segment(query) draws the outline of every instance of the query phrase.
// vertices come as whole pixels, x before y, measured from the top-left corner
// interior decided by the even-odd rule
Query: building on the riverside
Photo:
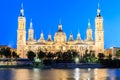
[[[63,27],[61,23],[59,24],[58,25],[58,29],[55,33],[54,38],[54,40],[52,40],[52,35],[48,34],[48,38],[46,41],[44,38],[44,33],[40,33],[40,37],[37,41],[34,37],[34,29],[33,24],[31,19],[30,25],[30,28],[28,30],[28,38],[26,41],[26,31],[27,33],[26,26],[26,17],[24,15],[24,11],[23,6],[21,7],[20,14],[18,18],[18,22],[17,37],[17,53],[20,54],[20,57],[25,58],[26,58],[26,55],[27,51],[31,50],[35,52],[40,49],[41,50],[56,53],[54,52],[60,51],[64,52],[68,50],[75,50],[79,52],[79,54],[84,54],[85,50],[90,50],[88,51],[92,50],[95,51],[96,55],[98,53],[103,53],[104,51],[104,32],[103,21],[103,17],[101,15],[101,11],[99,6],[98,4],[97,14],[95,18],[95,29],[94,36],[95,34],[95,39],[92,38],[93,34],[92,34],[93,32],[91,27],[90,20],[88,23],[88,27],[86,31],[86,38],[87,39],[83,40],[81,38],[80,32],[78,32],[76,39],[73,39],[73,35],[72,32],[69,36],[68,41],[67,38],[66,34],[62,28]]]
[[[120,51],[120,47],[111,47],[107,49],[106,49],[104,53],[107,55],[112,54],[113,58],[116,57],[116,54],[119,49]]]

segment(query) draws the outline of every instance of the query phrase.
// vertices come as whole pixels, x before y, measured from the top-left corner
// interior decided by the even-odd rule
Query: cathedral
[[[62,28],[63,27],[61,23],[59,24],[58,25],[58,29],[55,33],[54,38],[54,40],[52,40],[52,36],[49,34],[48,33],[48,38],[46,41],[44,38],[44,34],[42,33],[40,33],[40,37],[37,41],[34,37],[34,30],[32,20],[31,20],[29,29],[28,30],[28,39],[26,39],[26,16],[25,18],[24,13],[23,4],[20,11],[20,14],[18,18],[18,22],[17,37],[17,53],[20,54],[21,59],[22,58],[26,58],[27,56],[26,57],[27,52],[31,50],[31,51],[38,52],[36,51],[41,50],[45,52],[50,52],[54,53],[60,51],[64,52],[68,50],[76,50],[80,54],[84,54],[85,52],[85,50],[89,50],[90,52],[90,50],[95,51],[95,54],[102,53],[104,52],[104,37],[103,20],[103,16],[102,18],[101,13],[99,5],[98,4],[97,14],[95,18],[95,39],[93,39],[92,34],[93,33],[91,27],[90,21],[88,21],[88,27],[86,31],[86,39],[84,40],[81,39],[81,36],[79,31],[77,35],[76,34],[76,39],[73,39],[73,35],[72,32],[69,36],[68,41],[67,38],[66,34]]]

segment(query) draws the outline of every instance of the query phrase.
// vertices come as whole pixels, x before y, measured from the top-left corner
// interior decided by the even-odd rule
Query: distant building
[[[60,51],[64,52],[68,50],[75,50],[79,52],[79,54],[84,54],[85,50],[90,50],[88,51],[92,50],[96,52],[96,56],[99,53],[103,53],[104,51],[104,32],[103,21],[103,17],[101,15],[100,7],[98,6],[97,12],[97,16],[95,18],[95,41],[92,36],[92,31],[90,21],[88,23],[88,27],[86,31],[86,38],[87,39],[83,40],[81,38],[80,32],[78,32],[76,39],[73,39],[73,34],[71,33],[67,41],[67,37],[65,32],[64,32],[62,28],[62,24],[60,22],[58,25],[58,29],[56,33],[55,31],[54,40],[52,40],[52,38],[50,34],[48,34],[48,38],[46,41],[44,38],[44,34],[42,33],[40,34],[40,38],[37,40],[35,40],[34,35],[34,30],[32,21],[31,19],[30,26],[30,27],[28,31],[28,38],[26,41],[26,16],[25,18],[24,13],[23,4],[22,7],[20,11],[20,16],[18,17],[18,21],[17,38],[17,53],[22,55],[19,56],[26,59],[26,55],[27,51],[31,50],[35,52],[39,50],[39,49],[43,51],[51,52],[56,53],[54,52]]]
[[[105,54],[107,55],[112,54],[113,57],[117,56],[116,55],[116,53],[119,49],[120,51],[120,47],[110,47],[110,48],[105,50]]]

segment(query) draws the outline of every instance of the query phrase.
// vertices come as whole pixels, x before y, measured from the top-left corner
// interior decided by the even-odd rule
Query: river
[[[81,69],[77,68],[73,69],[39,69],[35,68],[31,69],[24,69],[8,68],[1,68],[0,71],[0,80],[120,80],[120,69],[89,69],[91,68],[85,69]]]

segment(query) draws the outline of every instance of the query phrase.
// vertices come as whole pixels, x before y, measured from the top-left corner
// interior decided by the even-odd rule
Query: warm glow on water
[[[0,80],[120,80],[120,69],[89,69],[91,68],[87,69],[78,69],[80,68],[72,69],[42,69],[44,70],[33,68],[35,69],[0,69]]]

